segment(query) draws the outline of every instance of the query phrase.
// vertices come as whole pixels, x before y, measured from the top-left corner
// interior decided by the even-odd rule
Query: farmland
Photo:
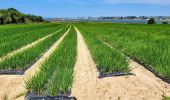
[[[121,98],[126,99],[126,97],[130,98],[134,100],[139,96],[139,99],[145,99],[152,98],[155,100],[170,96],[170,85],[159,78],[146,68],[149,67],[161,76],[167,80],[170,80],[170,30],[169,25],[155,25],[133,24],[100,23],[95,23],[82,22],[78,23],[48,23],[30,24],[8,25],[0,25],[0,72],[7,71],[5,74],[1,73],[0,78],[0,98],[7,98],[11,100],[18,98],[24,99],[28,97],[30,94],[36,97],[52,97],[59,96],[74,97],[80,100],[106,100],[113,99],[113,100]],[[8,75],[13,71],[24,71],[23,75]],[[108,77],[107,74],[113,74]],[[102,78],[98,77],[103,74]],[[17,89],[20,91],[15,91]]]
[[[28,82],[27,85],[28,90],[34,92],[38,94],[44,94],[54,96],[60,93],[66,94],[69,93],[72,85],[73,79],[73,70],[76,59],[76,47],[77,43],[76,38],[76,33],[73,27],[72,26],[68,34],[63,41],[59,46],[49,58],[46,62],[42,64],[42,68],[41,68],[39,73]],[[47,72],[49,73],[44,73]]]
[[[87,29],[83,28],[85,29],[80,28],[80,30],[81,30],[84,37],[88,45],[94,60],[97,65],[101,70],[101,73],[105,73],[110,72],[108,73],[117,72],[127,72],[128,70],[128,61],[125,56],[124,56],[116,50],[113,49],[107,46],[98,39],[97,38],[94,34],[89,34],[91,33],[84,31]]]
[[[5,60],[1,61],[0,63],[1,69],[19,69],[17,70],[23,69],[28,66],[39,57],[44,52],[53,44],[53,42],[57,40],[62,34],[64,32],[68,29],[66,28],[58,32],[57,32],[41,42],[27,49],[17,53],[14,56],[10,57],[6,57]],[[48,34],[51,34],[51,32],[55,32],[56,31],[61,27],[60,25],[56,27],[56,25],[53,26],[49,28],[38,31],[38,28],[31,32],[25,32],[32,37],[31,34],[35,35],[38,37],[33,36],[33,38],[28,38],[30,37],[25,34],[22,34],[21,37],[8,37],[7,40],[10,39],[14,39],[14,41],[4,42],[5,43],[0,46],[2,46],[1,51],[2,51],[2,55],[6,54],[7,50],[14,50],[18,48],[19,46],[23,46],[25,41],[25,45],[32,42],[34,40],[35,42],[35,39],[42,38],[42,36],[44,36]],[[24,42],[20,42],[21,40],[19,39],[22,39],[25,38],[24,40],[25,40]],[[22,62],[18,59],[22,58]],[[12,45],[14,43],[17,45]],[[33,33],[36,32],[37,32],[37,34]],[[25,30],[23,29],[22,29],[20,30]],[[47,34],[42,34],[45,33]],[[34,29],[34,26],[33,27]],[[11,49],[8,49],[9,48]]]
[[[57,24],[57,28],[56,25],[41,25],[37,27],[37,25],[30,25],[27,27],[28,26],[24,27],[25,26],[17,27],[3,27],[2,25],[1,30],[1,36],[2,36],[0,40],[1,41],[0,46],[1,50],[0,48],[0,55],[1,57],[12,51],[22,47],[23,46],[28,44],[40,38],[44,37],[44,36],[53,32],[54,32],[62,26],[58,25]],[[42,30],[39,30],[39,28],[42,28]],[[16,45],[11,45],[14,44]]]
[[[86,23],[82,23],[84,24],[79,24],[77,25],[83,33],[89,34],[91,38],[98,38],[93,40],[102,40],[110,44],[111,45],[119,51],[120,51],[125,54],[146,64],[151,66],[155,70],[163,76],[169,79],[170,77],[170,72],[169,68],[170,64],[170,30],[169,25],[149,25],[121,24],[100,24],[92,23],[94,24]],[[120,62],[123,61],[118,59],[119,60],[115,60],[115,61],[120,64],[116,66],[126,66],[124,65],[119,65],[124,63]],[[94,47],[90,47],[93,45],[89,45],[89,47],[92,51],[92,52],[96,52],[95,51]],[[105,56],[100,56],[102,57],[97,57],[97,59],[103,58]],[[106,61],[103,62],[112,62],[105,58]],[[101,66],[99,62],[100,61],[96,61],[99,66]],[[96,59],[95,56],[96,56],[94,53],[94,59]],[[101,51],[101,47],[100,49],[98,49],[100,48],[96,49]],[[108,51],[104,54],[107,55]],[[117,64],[114,63],[112,66]],[[117,55],[115,59],[118,58]],[[102,48],[103,51],[105,49],[103,48]],[[89,40],[87,40],[88,44]],[[84,37],[86,38],[85,34]],[[95,44],[100,44],[98,43],[97,43]]]
[[[0,65],[2,69],[16,69],[21,70],[25,68],[31,64],[32,62],[36,62],[34,61],[39,58],[41,54],[47,50],[58,38],[60,38],[61,35],[66,31],[68,27],[65,27],[67,28],[61,30],[61,31],[58,32],[53,35],[52,35],[48,38],[41,42],[33,46],[32,47],[18,53],[11,57],[5,59],[4,61],[0,62]],[[22,62],[21,63],[20,58],[22,58]]]

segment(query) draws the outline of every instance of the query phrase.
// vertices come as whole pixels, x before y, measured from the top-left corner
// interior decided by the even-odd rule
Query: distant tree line
[[[148,24],[156,24],[157,23],[154,18],[150,18],[148,21]],[[168,21],[163,21],[162,24],[168,24]]]
[[[0,9],[0,24],[10,24],[25,23],[30,23],[39,22],[43,22],[43,18],[41,16],[37,16],[28,14],[24,14],[13,8],[10,8],[6,9]]]

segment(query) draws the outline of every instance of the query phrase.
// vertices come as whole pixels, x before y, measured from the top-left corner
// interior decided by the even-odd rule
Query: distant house
[[[46,18],[45,20],[52,22],[66,22],[67,20],[63,18]]]

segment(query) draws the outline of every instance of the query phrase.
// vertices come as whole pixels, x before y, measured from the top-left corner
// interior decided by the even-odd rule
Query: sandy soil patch
[[[23,82],[29,79],[33,76],[38,72],[40,68],[42,63],[47,59],[48,59],[49,55],[53,53],[54,51],[62,41],[67,34],[68,34],[69,30],[68,28],[68,31],[54,43],[51,47],[37,62],[31,67],[26,71],[24,75],[0,75],[0,100],[3,100],[5,96],[6,97],[10,100],[14,100],[16,97],[20,97],[16,99],[19,100],[23,100],[26,92],[28,91],[25,89],[25,85],[24,83],[26,82]]]
[[[129,64],[129,67],[133,69],[131,72],[132,73],[136,75],[124,76],[118,77],[114,77],[106,78],[99,80],[100,84],[98,90],[99,96],[104,99],[107,100],[118,100],[116,99],[125,100],[160,100],[162,99],[162,95],[164,94],[168,96],[170,96],[170,84],[164,82],[153,74],[147,70],[142,66],[132,60],[131,60]],[[104,89],[101,89],[101,87],[104,87]],[[103,92],[105,95],[102,96]],[[97,100],[101,100],[103,99],[99,99]]]
[[[134,75],[115,77],[110,77],[101,79],[97,78],[99,74],[98,74],[95,63],[94,62],[87,47],[83,38],[80,32],[76,29],[78,37],[78,46],[77,51],[78,49],[78,55],[76,64],[74,70],[75,71],[74,76],[74,81],[72,89],[72,96],[74,96],[79,100],[161,100],[163,94],[170,96],[170,84],[164,82],[142,66],[130,59],[129,66],[132,70],[131,73],[136,74]]]
[[[74,96],[79,100],[95,100],[96,97],[97,79],[98,81],[97,77],[98,75],[95,63],[94,63],[90,54],[90,52],[87,47],[83,38],[80,32],[76,29],[77,33],[77,43],[78,41],[77,49],[78,53],[77,55],[77,59],[74,69],[74,81],[72,89],[72,95]]]

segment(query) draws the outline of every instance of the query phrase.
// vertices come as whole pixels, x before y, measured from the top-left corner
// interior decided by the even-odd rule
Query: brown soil
[[[76,97],[79,100],[95,100],[96,96],[96,92],[98,80],[97,77],[98,75],[95,63],[93,61],[89,51],[82,36],[80,32],[76,29],[77,33],[77,40],[78,38],[77,43],[78,41],[77,51],[78,51],[76,64],[74,68],[74,81],[72,89],[72,95]]]
[[[131,73],[135,74],[134,75],[115,77],[110,77],[101,79],[97,78],[98,74],[95,63],[94,62],[87,47],[83,38],[80,32],[76,29],[78,37],[78,46],[77,51],[78,49],[78,55],[76,64],[74,70],[75,71],[74,76],[74,81],[72,89],[72,96],[74,96],[79,100],[161,100],[163,94],[169,96],[170,96],[170,84],[168,84],[164,82],[142,66],[135,62],[131,60],[130,59],[129,65],[130,69],[132,69]]]
[[[5,97],[9,99],[7,100],[12,100],[16,99],[19,100],[23,100],[26,92],[27,92],[26,87],[25,89],[25,85],[24,83],[32,77],[38,72],[40,68],[42,63],[47,59],[48,59],[49,55],[53,53],[54,51],[62,41],[69,31],[69,29],[59,40],[54,43],[51,47],[37,62],[30,68],[26,71],[24,75],[0,75],[0,100],[3,100]],[[17,97],[19,98],[16,98]]]

